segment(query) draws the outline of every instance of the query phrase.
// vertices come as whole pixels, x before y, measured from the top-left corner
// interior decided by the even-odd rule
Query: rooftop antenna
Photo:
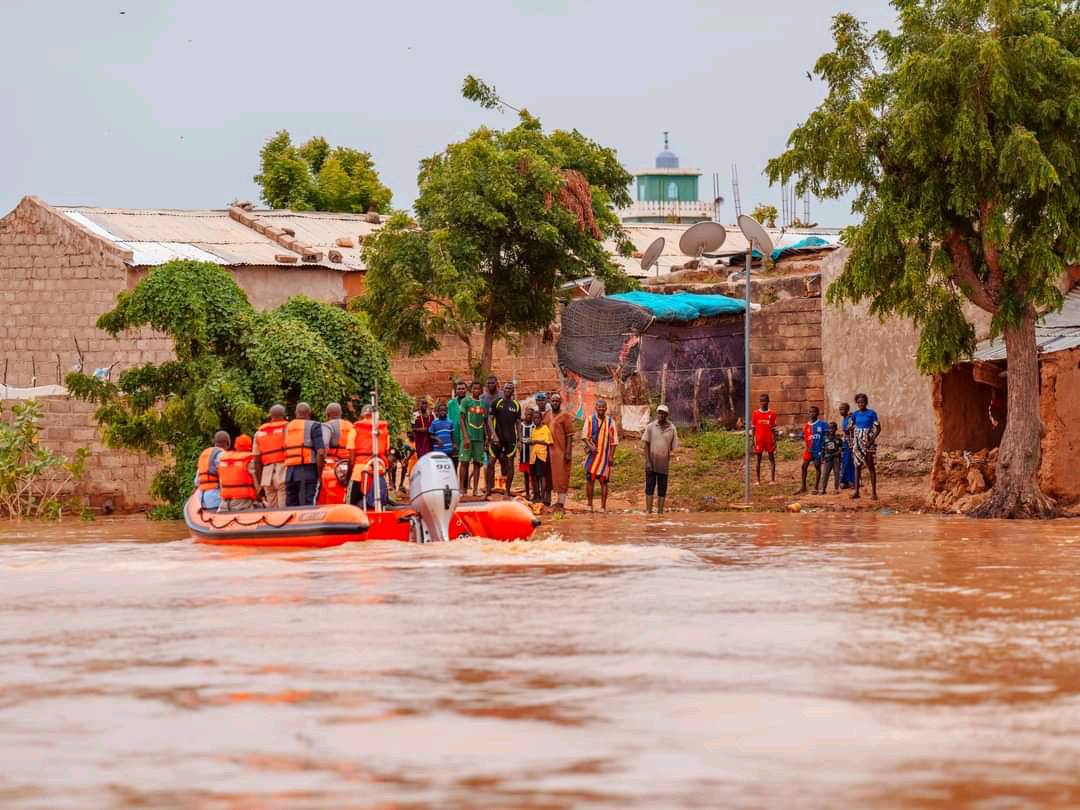
[[[656,238],[649,246],[641,257],[640,264],[642,271],[647,274],[650,269],[655,266],[657,267],[657,277],[659,274],[659,268],[657,264],[658,259],[661,254],[666,243],[665,238],[661,236]]]
[[[804,225],[809,227],[811,222],[810,199],[810,194],[807,190],[804,195],[803,218]]]
[[[663,131],[664,139],[664,150],[667,151],[669,150],[669,131]]]
[[[717,223],[721,223],[720,212],[724,199],[721,193],[720,176],[718,172],[713,172],[713,189],[714,193],[713,206],[713,221]]]
[[[751,353],[751,274],[752,256],[755,246],[763,257],[770,255],[773,249],[772,240],[762,225],[750,216],[740,214],[737,223],[748,243],[745,261],[745,314],[744,337],[744,406],[745,460],[744,502],[748,507],[751,501],[751,486],[750,465],[752,442],[751,407],[751,378],[752,374]]]
[[[699,259],[702,255],[717,250],[726,241],[726,228],[715,222],[705,221],[694,224],[683,233],[679,241],[679,248],[682,253],[695,259]]]
[[[735,210],[738,217],[742,214],[737,166],[734,162],[731,167],[733,199]]]

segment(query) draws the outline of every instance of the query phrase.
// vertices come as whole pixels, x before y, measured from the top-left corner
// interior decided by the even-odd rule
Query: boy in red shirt
[[[753,413],[751,421],[753,429],[755,450],[757,461],[757,483],[761,485],[761,471],[762,457],[766,452],[769,457],[771,468],[771,483],[776,483],[776,463],[775,459],[776,443],[776,432],[777,417],[776,412],[770,410],[770,398],[768,394],[762,394],[759,399],[760,409]]]

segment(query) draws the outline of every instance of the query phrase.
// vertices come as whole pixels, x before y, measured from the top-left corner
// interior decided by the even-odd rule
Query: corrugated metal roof
[[[1036,340],[1039,354],[1048,354],[1073,348],[1080,347],[1080,287],[1066,294],[1062,310],[1049,313],[1040,320],[1036,327]],[[973,356],[973,360],[986,362],[1006,360],[1005,342],[1003,336],[992,340],[984,341],[979,344]]]
[[[122,209],[69,206],[58,209],[66,216],[97,235],[132,250],[134,266],[155,266],[173,259],[195,259],[233,266],[257,265],[295,268],[321,267],[345,271],[363,270],[360,241],[380,225],[367,222],[362,215],[282,211],[250,211],[250,215],[261,224],[293,230],[297,240],[324,253],[320,262],[303,262],[295,251],[288,250],[272,239],[232,218],[227,210]],[[351,237],[355,246],[351,248],[339,248],[334,244],[339,237]],[[298,260],[292,263],[278,262],[275,257],[282,254],[295,255]],[[329,250],[334,250],[341,254],[341,262],[330,262]]]

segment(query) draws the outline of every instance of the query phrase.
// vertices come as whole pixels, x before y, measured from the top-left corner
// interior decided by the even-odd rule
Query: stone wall
[[[757,408],[757,398],[763,393],[768,393],[780,425],[803,424],[810,404],[822,406],[824,398],[824,377],[822,363],[822,335],[821,298],[811,297],[786,299],[764,307],[751,318],[751,351],[752,361],[751,398],[752,408]]]
[[[918,330],[907,319],[891,318],[884,321],[870,314],[866,303],[837,306],[823,305],[821,325],[822,357],[829,414],[836,414],[839,403],[845,401],[854,405],[853,396],[861,391],[868,395],[871,407],[879,414],[883,425],[881,444],[929,449],[934,448],[935,432],[931,378],[917,371],[915,360],[919,339]],[[837,278],[850,254],[850,249],[842,248],[831,254],[821,266],[823,292]]]

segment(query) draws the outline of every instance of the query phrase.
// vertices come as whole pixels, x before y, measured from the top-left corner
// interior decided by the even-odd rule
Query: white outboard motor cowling
[[[417,542],[446,541],[450,540],[450,523],[460,501],[459,482],[451,459],[443,453],[431,452],[419,459],[415,464],[410,480],[410,502],[418,517],[414,524],[414,538]]]

